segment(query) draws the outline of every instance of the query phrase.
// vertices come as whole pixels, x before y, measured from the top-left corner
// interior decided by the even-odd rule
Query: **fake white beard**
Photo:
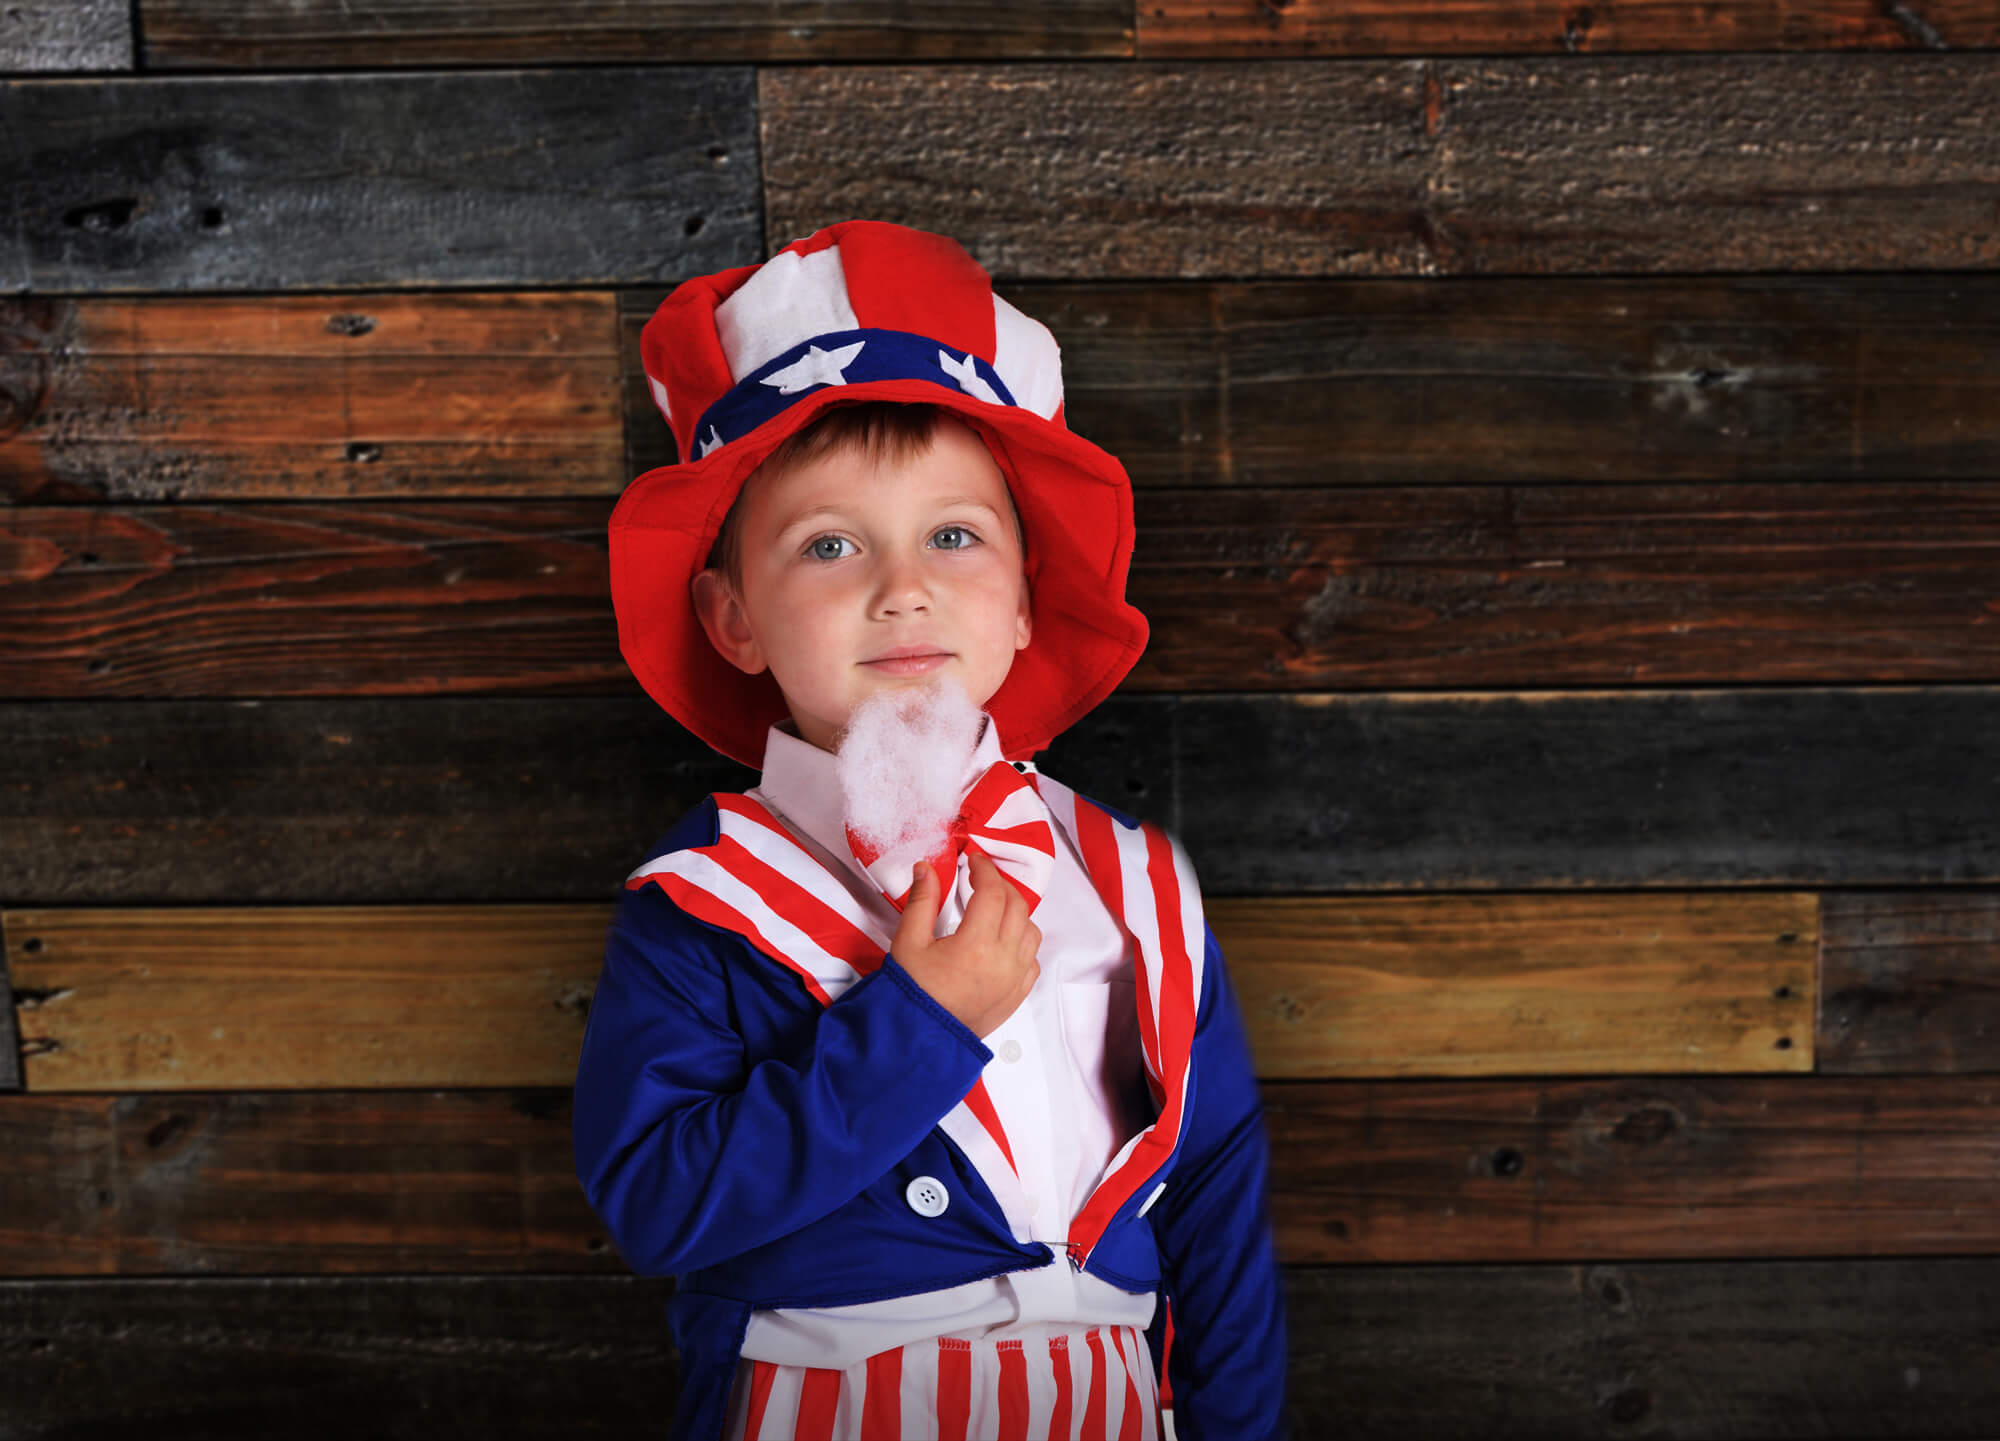
[[[836,752],[836,769],[841,787],[846,823],[862,841],[880,851],[878,866],[898,865],[905,881],[913,863],[931,857],[944,845],[951,821],[956,818],[970,779],[971,764],[986,716],[953,678],[940,676],[922,688],[882,691],[865,699],[851,714]]]

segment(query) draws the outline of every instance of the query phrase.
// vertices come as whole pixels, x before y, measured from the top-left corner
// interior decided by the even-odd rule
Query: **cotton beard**
[[[955,679],[942,675],[921,688],[883,690],[864,699],[851,714],[835,755],[847,825],[863,843],[879,851],[878,872],[908,877],[914,863],[933,857],[944,846],[968,787],[972,761],[986,717]]]

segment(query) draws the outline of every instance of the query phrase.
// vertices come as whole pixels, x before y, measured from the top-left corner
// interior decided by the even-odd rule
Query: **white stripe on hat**
[[[653,399],[670,429],[674,425],[671,405],[667,390],[661,381],[649,374],[648,382]]]
[[[1048,327],[1029,317],[996,294],[994,298],[995,348],[993,367],[1018,405],[1052,420],[1063,399],[1059,349]]]
[[[771,258],[714,310],[715,329],[734,381],[738,382],[784,352],[827,333],[861,328],[851,306],[837,245],[805,255],[786,250]]]

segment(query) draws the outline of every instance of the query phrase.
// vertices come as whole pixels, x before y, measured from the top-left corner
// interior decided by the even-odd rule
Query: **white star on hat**
[[[697,458],[705,458],[709,453],[723,444],[724,442],[717,429],[711,425],[707,436],[698,439]]]
[[[859,341],[828,351],[810,345],[802,358],[763,378],[762,384],[777,388],[781,394],[793,394],[818,385],[841,385],[847,383],[842,372],[854,362],[865,346],[866,341]]]
[[[978,373],[970,352],[961,360],[955,360],[948,351],[941,349],[938,356],[940,364],[944,371],[956,379],[962,391],[986,402],[998,405],[1004,403],[996,392]]]

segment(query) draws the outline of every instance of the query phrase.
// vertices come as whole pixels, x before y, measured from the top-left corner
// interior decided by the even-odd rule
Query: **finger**
[[[913,867],[913,882],[906,896],[902,916],[895,934],[894,943],[914,938],[920,945],[932,939],[936,921],[941,905],[941,898],[934,871],[928,863],[918,862]]]

